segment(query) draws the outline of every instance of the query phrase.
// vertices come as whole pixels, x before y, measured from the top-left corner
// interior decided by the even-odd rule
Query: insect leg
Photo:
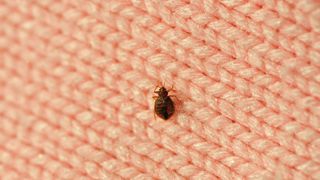
[[[172,84],[170,89],[168,89],[168,92],[172,91],[175,92],[176,90],[173,86],[173,84]]]
[[[159,91],[155,91],[159,88],[159,85],[157,85],[154,90],[154,93],[157,93]]]
[[[156,121],[156,113],[154,111],[153,116],[154,114],[154,118]]]
[[[180,104],[181,102],[181,100],[179,98],[178,99],[176,95],[169,95],[169,97],[174,98],[179,101]]]

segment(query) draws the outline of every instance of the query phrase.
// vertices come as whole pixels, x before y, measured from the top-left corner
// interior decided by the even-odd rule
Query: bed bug
[[[157,91],[157,86],[156,89],[153,91],[159,96],[154,96],[155,102],[154,107],[154,111],[157,116],[165,120],[167,120],[174,114],[175,110],[174,102],[172,101],[171,96],[167,93],[171,90],[168,91],[165,87],[160,87]]]

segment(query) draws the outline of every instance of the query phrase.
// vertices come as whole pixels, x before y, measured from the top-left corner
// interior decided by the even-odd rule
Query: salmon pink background
[[[168,0],[0,0],[0,179],[37,179],[41,180],[58,179],[203,179],[320,179],[320,1],[312,0]],[[177,112],[167,122],[153,116],[153,89],[162,82],[168,89],[173,85],[175,89]]]

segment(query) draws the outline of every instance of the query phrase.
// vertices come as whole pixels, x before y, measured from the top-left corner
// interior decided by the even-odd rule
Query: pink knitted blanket
[[[60,179],[136,179],[197,179],[201,180],[224,179],[315,179],[320,180],[320,0],[78,0],[0,0],[0,179],[35,179],[39,180]],[[166,121],[154,115],[154,87],[164,84],[169,90],[172,85],[176,91],[171,91],[176,110],[172,117]]]

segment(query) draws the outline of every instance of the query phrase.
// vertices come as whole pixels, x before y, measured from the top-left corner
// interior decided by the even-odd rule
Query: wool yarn
[[[222,179],[320,179],[320,1],[314,0],[164,0],[0,0],[0,179],[78,179],[199,179],[203,180]],[[166,87],[174,86],[176,113],[167,121],[154,117],[153,89],[164,83]]]

